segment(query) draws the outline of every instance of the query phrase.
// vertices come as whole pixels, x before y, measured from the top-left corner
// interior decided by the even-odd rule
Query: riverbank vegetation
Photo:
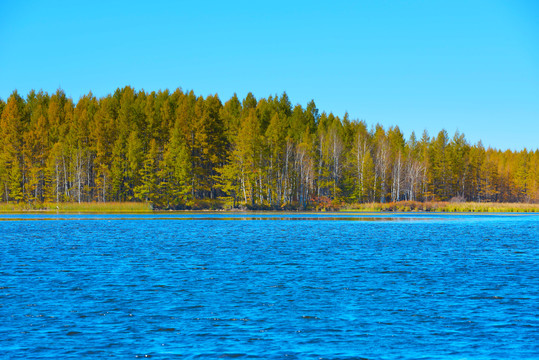
[[[481,203],[471,202],[461,203],[437,202],[399,201],[401,202],[377,203],[333,204],[316,204],[312,203],[304,210],[316,212],[338,211],[343,212],[445,212],[475,213],[480,212],[498,213],[502,212],[507,213],[539,213],[539,204],[511,203]],[[153,213],[165,211],[171,211],[154,208],[153,204],[140,202],[84,202],[78,203],[71,202],[51,203],[47,202],[30,204],[22,202],[12,202],[8,203],[0,203],[0,213]],[[186,206],[184,210],[175,211],[271,211],[279,210],[284,211],[298,210],[293,208],[273,209],[265,207],[255,207],[243,206],[233,209],[231,201],[215,200],[204,200]]]
[[[480,143],[471,144],[458,132],[451,137],[444,129],[433,137],[426,132],[405,138],[398,127],[368,126],[366,122],[319,111],[313,100],[304,107],[292,104],[286,94],[257,99],[250,93],[242,101],[235,95],[223,104],[217,95],[204,97],[180,90],[152,92],[136,91],[130,87],[124,87],[105,97],[97,98],[90,93],[75,102],[60,90],[53,94],[31,91],[24,99],[15,91],[5,102],[0,99],[0,201],[6,209],[12,206],[30,209],[53,206],[91,208],[125,207],[164,209],[247,209],[281,210],[312,209],[373,209],[378,206],[383,210],[433,208],[438,209],[498,209],[504,206],[496,203],[539,203],[539,150],[504,151],[485,147]],[[528,205],[510,205],[515,209],[528,209]]]
[[[341,208],[340,211],[378,212],[411,212],[460,212],[464,213],[473,212],[493,212],[497,213],[502,212],[531,212],[535,213],[539,212],[539,204],[513,203],[489,203],[467,202],[462,203],[446,202],[435,202],[429,201],[425,202],[409,201],[400,201],[402,202],[378,203],[373,203],[355,204]]]
[[[105,203],[101,202],[80,202],[82,203],[66,202],[55,203],[45,202],[28,203],[22,202],[11,202],[9,203],[0,203],[0,213],[42,212],[63,213],[151,213],[153,210],[151,204],[140,202],[109,202]]]

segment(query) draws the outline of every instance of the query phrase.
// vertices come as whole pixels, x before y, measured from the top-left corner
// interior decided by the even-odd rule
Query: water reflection
[[[268,213],[238,213],[206,212],[164,213],[150,214],[0,214],[0,221],[53,221],[57,220],[84,221],[123,221],[142,220],[147,221],[151,220],[190,221],[200,220],[207,221],[311,221],[345,221],[368,222],[406,222],[429,221],[468,220],[495,220],[513,217],[514,218],[539,217],[539,214],[519,213],[474,214],[436,213],[351,213],[347,212],[339,213],[290,213],[286,212]]]
[[[197,216],[199,217],[185,216],[179,217],[175,216],[161,217],[162,216],[140,217],[57,217],[32,217],[4,218],[0,217],[0,221],[88,221],[120,221],[145,220],[143,221],[154,220],[185,221],[202,220],[206,221],[210,220],[221,221],[375,221],[379,222],[400,221],[427,221],[433,219],[426,217],[376,217],[326,216],[266,216],[262,217],[254,216],[239,216],[235,217],[223,216]],[[448,220],[451,218],[444,218]]]

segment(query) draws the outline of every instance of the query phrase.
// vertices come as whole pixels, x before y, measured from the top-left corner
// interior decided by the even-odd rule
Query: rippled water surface
[[[466,215],[244,214],[205,214],[139,215],[0,215],[0,358],[27,359],[38,358],[71,359],[115,356],[119,358],[237,358],[418,359],[461,358],[531,359],[539,356],[539,215]]]

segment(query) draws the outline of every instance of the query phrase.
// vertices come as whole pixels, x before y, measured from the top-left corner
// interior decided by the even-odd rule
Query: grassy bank
[[[493,213],[502,212],[539,212],[539,204],[511,203],[489,203],[467,202],[460,203],[442,202],[423,202],[401,201],[403,202],[379,203],[349,204],[338,207],[334,206],[325,210],[361,212],[448,212],[489,212]],[[49,213],[153,213],[153,208],[150,203],[132,202],[92,202],[88,203],[37,203],[33,204],[23,203],[0,203],[0,213],[44,212]],[[232,209],[232,205],[222,200],[205,200],[191,203],[184,210],[199,211],[214,210],[237,211],[239,209]],[[254,211],[273,210],[269,208],[262,208],[250,209],[242,206],[241,210]],[[278,209],[281,210],[294,211],[294,206]],[[324,211],[322,206],[319,210]]]
[[[40,212],[49,212],[54,213],[58,212],[63,213],[152,213],[152,208],[149,203],[131,202],[108,202],[104,203],[100,202],[78,203],[67,203],[37,203],[33,204],[23,203],[0,203],[0,212],[3,213]]]
[[[445,202],[424,202],[402,201],[403,202],[380,203],[352,204],[339,209],[343,211],[376,212],[387,211],[396,211],[403,212],[416,211],[439,212],[528,212],[539,212],[539,204],[513,203],[490,203],[468,202],[457,203]]]

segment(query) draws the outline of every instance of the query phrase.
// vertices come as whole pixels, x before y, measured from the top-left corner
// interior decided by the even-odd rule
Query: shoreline
[[[345,212],[356,213],[539,213],[539,204],[517,203],[488,203],[466,202],[459,203],[443,202],[418,202],[403,201],[391,203],[377,203],[347,204],[333,208],[322,208],[300,209],[287,208],[279,209],[268,209],[228,208],[211,206],[205,208],[170,210],[164,209],[154,209],[150,203],[133,202],[87,203],[39,203],[35,204],[19,203],[0,203],[0,214],[54,214],[58,213],[67,214],[79,214],[83,213],[94,214],[141,214],[214,212],[229,213],[255,213],[259,212],[276,213],[282,212],[297,213],[341,213]]]

